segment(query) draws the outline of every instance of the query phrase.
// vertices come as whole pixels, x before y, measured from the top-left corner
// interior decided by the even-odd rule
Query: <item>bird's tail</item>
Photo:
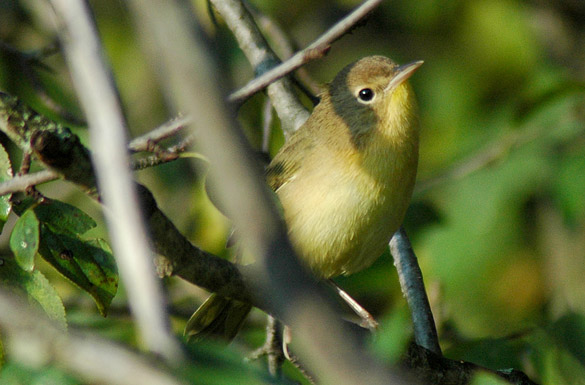
[[[213,338],[231,341],[237,334],[251,309],[251,305],[246,303],[224,297],[213,293],[195,312],[188,321],[184,331],[185,338],[191,342],[207,338]]]

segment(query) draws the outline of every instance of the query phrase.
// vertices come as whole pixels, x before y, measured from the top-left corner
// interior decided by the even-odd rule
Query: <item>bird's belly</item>
[[[336,179],[336,184],[329,186],[324,182],[306,185],[319,187],[306,191],[301,187],[292,184],[283,188],[279,193],[291,239],[301,257],[316,275],[323,278],[328,278],[343,274],[350,274],[361,270],[371,265],[384,251],[392,235],[400,225],[408,202],[393,201],[391,197],[404,194],[393,194],[372,181],[344,183]]]

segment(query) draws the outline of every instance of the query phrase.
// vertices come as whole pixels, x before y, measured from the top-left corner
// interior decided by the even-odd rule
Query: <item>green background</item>
[[[467,360],[493,368],[515,367],[542,384],[585,384],[585,5],[578,1],[450,0],[422,1],[385,1],[365,23],[334,44],[326,57],[304,67],[315,85],[329,81],[345,64],[364,56],[381,53],[402,64],[421,59],[426,62],[410,80],[419,99],[422,130],[419,181],[405,224],[421,264],[443,347],[450,358]],[[112,0],[91,1],[124,104],[132,137],[149,131],[175,114],[169,111],[141,49],[123,2]],[[139,179],[152,189],[160,206],[186,235],[202,248],[227,257],[224,244],[231,225],[209,202],[203,190],[204,177],[193,172],[184,160],[137,173]],[[412,333],[408,314],[389,255],[384,255],[371,269],[337,281],[381,321],[381,331],[371,346],[383,359],[396,360]],[[299,48],[306,46],[359,3],[351,0],[309,1],[254,0],[250,3],[277,22]],[[107,319],[102,319],[90,298],[45,267],[47,277],[63,298],[70,326],[83,326],[113,338],[133,343],[134,336],[122,288]],[[0,40],[20,50],[34,50],[49,44],[53,37],[45,21],[30,10],[44,2],[0,1]],[[223,70],[233,89],[246,83],[254,73],[221,19],[213,24],[204,1],[193,1],[199,23],[217,48]],[[26,73],[6,54],[0,56],[0,90],[16,95],[36,109],[68,124],[86,141],[85,128],[64,120],[39,97]],[[45,60],[54,72],[36,71],[48,94],[76,117],[82,116],[60,54]],[[171,300],[174,325],[179,334],[187,317],[207,294],[176,279],[166,281]],[[54,182],[40,188],[46,195],[79,206],[100,223],[91,235],[107,237],[99,207],[72,186]],[[238,118],[253,147],[260,147],[265,95],[259,94],[242,106]],[[256,311],[231,349],[242,354],[262,342],[262,315]],[[276,120],[273,124],[271,151],[274,155],[283,139]],[[217,371],[216,380],[239,374],[204,365],[199,371]],[[0,238],[0,253],[7,254],[10,220]],[[1,138],[15,164],[20,160],[18,152]],[[16,363],[7,372],[24,376]]]

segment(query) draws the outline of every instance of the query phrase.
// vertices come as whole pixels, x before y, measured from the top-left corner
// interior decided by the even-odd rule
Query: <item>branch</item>
[[[277,22],[267,15],[261,12],[246,1],[246,3],[249,9],[261,30],[273,47],[276,52],[281,58],[286,59],[290,58],[295,52],[294,44],[286,33]],[[296,72],[296,76],[302,83],[302,85],[298,85],[305,94],[316,104],[318,103],[318,99],[315,95],[319,93],[320,91],[319,85],[314,81],[306,69],[302,67]],[[303,87],[308,87],[308,89],[304,89]]]
[[[253,67],[256,74],[260,74],[271,68],[281,61],[278,58],[270,48],[254,21],[251,15],[240,0],[210,0],[224,19],[237,40],[239,45]],[[284,133],[291,133],[303,124],[310,115],[295,95],[291,82],[287,79],[274,79],[263,87],[268,86],[268,94],[275,109],[282,123]],[[237,104],[244,100],[231,100]]]
[[[24,191],[31,187],[54,180],[59,179],[60,175],[54,171],[48,170],[43,170],[33,174],[19,175],[0,184],[0,196],[12,193]]]
[[[413,323],[415,340],[417,344],[427,349],[440,356],[442,354],[440,346],[433,316],[425,289],[421,270],[407,235],[402,226],[393,236],[390,242],[390,248],[398,274],[402,291],[407,301],[410,310]]]
[[[341,37],[351,29],[362,19],[381,3],[382,0],[367,0],[346,17],[336,24],[324,34],[306,48],[298,52],[281,64],[260,75],[238,90],[230,95],[228,101],[236,103],[240,103],[266,87],[274,81],[283,77],[310,61],[324,56],[330,48],[331,44]]]
[[[147,232],[142,219],[126,151],[125,122],[111,73],[104,59],[101,44],[89,5],[86,1],[51,0],[52,7],[57,15],[66,58],[74,83],[87,117],[94,151],[92,155],[103,201],[108,209],[106,217],[113,248],[128,295],[130,306],[136,319],[142,339],[150,351],[159,353],[169,361],[179,360],[182,355],[178,344],[171,334],[160,282],[154,274],[151,252],[148,246]]]
[[[157,143],[162,140],[174,135],[191,123],[192,119],[188,116],[179,116],[166,122],[160,126],[143,135],[132,140],[128,145],[128,149],[134,152],[149,151],[151,143]]]

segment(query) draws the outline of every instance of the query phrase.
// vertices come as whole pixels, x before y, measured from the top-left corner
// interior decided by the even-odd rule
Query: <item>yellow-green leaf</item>
[[[51,319],[57,322],[63,329],[67,329],[67,324],[65,310],[61,299],[53,287],[42,273],[36,270],[31,272],[23,271],[13,258],[0,258],[0,285],[4,287],[8,286],[24,292],[32,299],[38,303],[49,317]]]

